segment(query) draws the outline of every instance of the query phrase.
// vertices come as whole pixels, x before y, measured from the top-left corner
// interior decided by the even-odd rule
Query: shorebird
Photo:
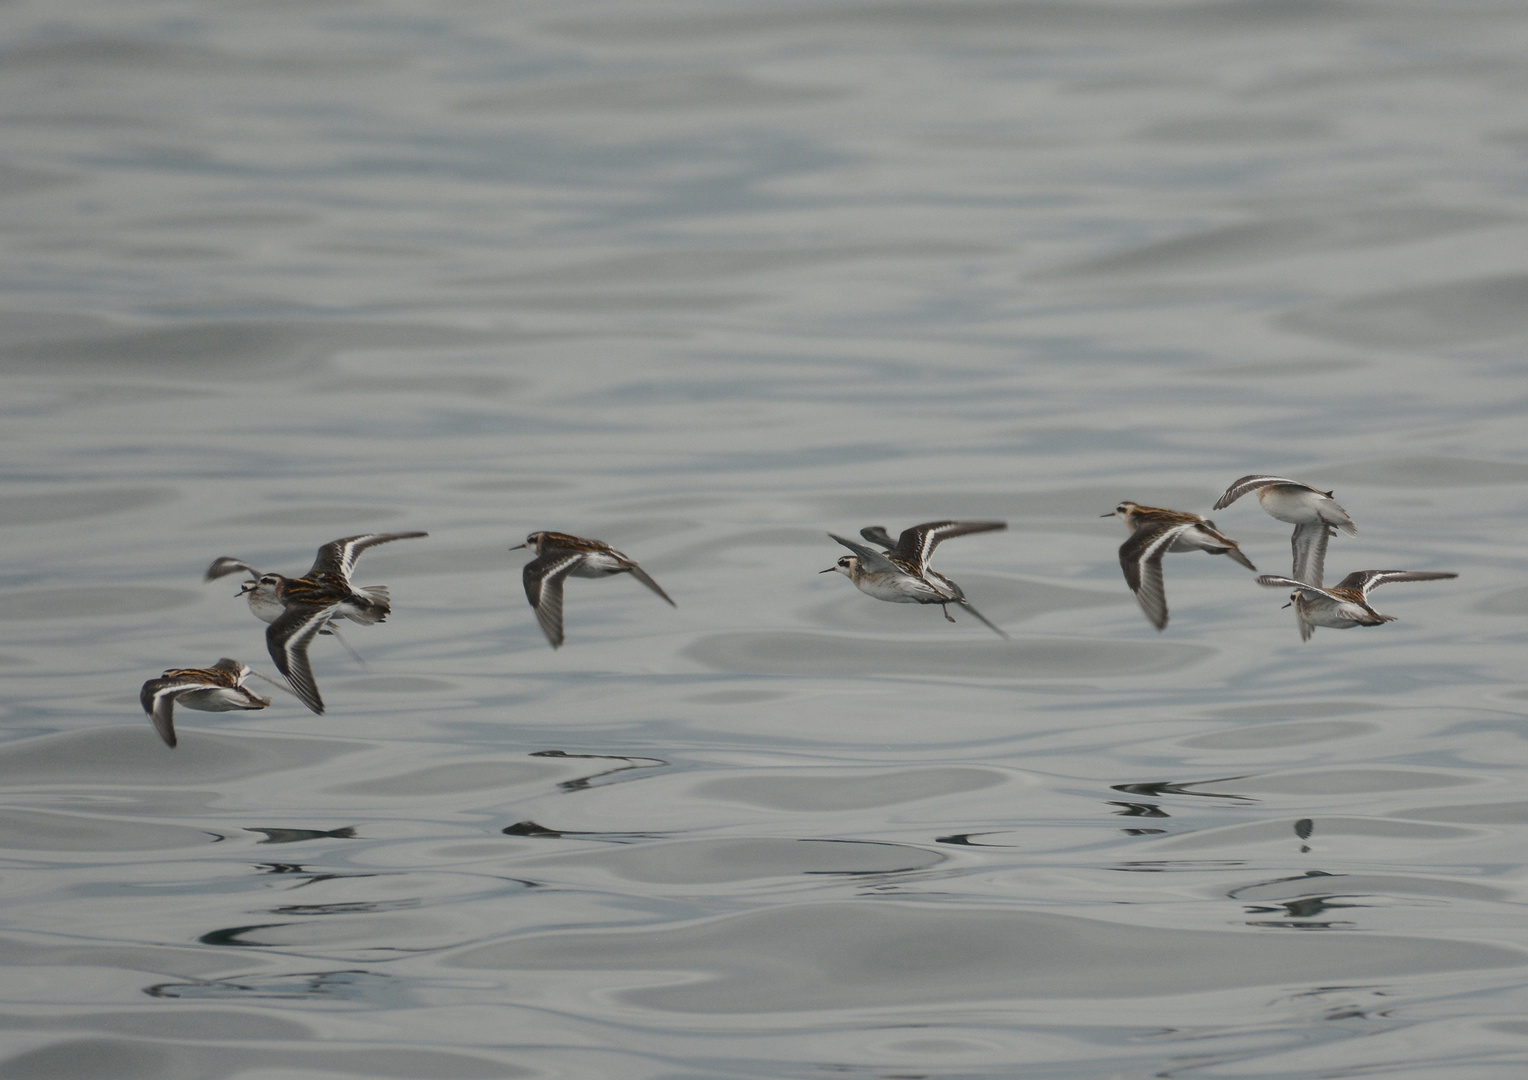
[[[955,621],[948,611],[947,604],[956,603],[1006,640],[1008,635],[974,608],[956,583],[928,567],[928,561],[937,545],[944,539],[975,533],[1006,529],[1006,521],[934,521],[907,528],[894,543],[883,526],[872,526],[861,530],[862,536],[886,549],[882,552],[831,533],[830,537],[854,552],[820,573],[839,572],[848,577],[859,590],[880,600],[899,603],[939,604],[949,622]]]
[[[1332,491],[1323,491],[1295,480],[1276,476],[1248,475],[1234,482],[1214,504],[1213,510],[1225,509],[1242,496],[1255,490],[1261,507],[1274,518],[1295,525],[1291,540],[1292,556],[1292,577],[1307,584],[1319,586],[1323,583],[1324,561],[1329,539],[1338,528],[1351,535],[1356,534],[1356,526],[1344,508],[1335,502]]]
[[[1457,578],[1457,573],[1447,572],[1367,570],[1353,572],[1332,587],[1324,588],[1295,579],[1276,575],[1262,575],[1256,579],[1258,584],[1272,588],[1290,588],[1294,590],[1291,599],[1297,618],[1302,640],[1309,640],[1316,626],[1343,629],[1359,626],[1372,626],[1395,620],[1394,616],[1379,614],[1367,601],[1367,593],[1380,585],[1395,582],[1436,580]]]
[[[255,576],[244,582],[238,595],[246,596],[252,613],[269,624],[266,635],[268,650],[277,667],[306,705],[316,713],[324,712],[324,704],[314,681],[306,650],[317,633],[331,633],[354,657],[359,658],[338,633],[334,620],[347,619],[367,626],[380,622],[391,612],[389,588],[379,584],[358,588],[349,581],[359,555],[370,547],[400,539],[426,537],[428,533],[414,531],[382,534],[364,534],[338,539],[320,547],[311,569],[301,577],[289,578],[277,573],[263,573],[243,561],[227,557],[216,558],[204,575],[207,582],[242,570]]]
[[[525,542],[508,550],[531,548],[537,556],[523,568],[523,582],[528,601],[535,611],[540,627],[555,650],[564,642],[563,617],[563,590],[566,576],[597,578],[627,572],[672,606],[678,607],[661,587],[632,559],[604,542],[552,531],[537,531],[529,534]]]
[[[1224,554],[1251,570],[1257,569],[1241,551],[1236,541],[1219,532],[1212,521],[1191,513],[1145,506],[1127,500],[1119,504],[1114,511],[1101,517],[1120,516],[1132,534],[1119,549],[1119,557],[1125,578],[1147,618],[1159,631],[1165,628],[1169,619],[1162,571],[1162,558],[1168,552],[1202,550],[1212,554]]]
[[[212,712],[263,709],[271,704],[271,699],[254,694],[243,683],[254,672],[247,666],[233,659],[223,658],[207,669],[168,669],[158,678],[145,681],[140,692],[140,701],[162,740],[173,749],[177,744],[173,715],[176,702],[186,708]]]

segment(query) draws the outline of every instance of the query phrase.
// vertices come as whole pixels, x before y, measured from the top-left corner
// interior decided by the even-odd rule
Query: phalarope
[[[257,695],[243,685],[252,672],[248,665],[223,657],[208,669],[168,669],[158,678],[145,681],[140,693],[140,701],[162,740],[173,749],[177,744],[173,715],[176,702],[186,708],[211,712],[263,709],[271,704],[271,699]]]
[[[1296,525],[1291,538],[1292,560],[1292,578],[1320,587],[1323,581],[1325,556],[1329,539],[1338,528],[1351,535],[1356,534],[1356,526],[1344,508],[1335,502],[1332,491],[1323,491],[1295,480],[1276,476],[1248,475],[1234,482],[1214,504],[1213,510],[1225,509],[1247,492],[1255,492],[1263,509],[1274,518]]]
[[[325,709],[312,674],[306,650],[313,637],[320,632],[332,634],[355,656],[332,623],[343,618],[368,626],[382,621],[391,613],[389,588],[379,585],[356,588],[349,579],[359,555],[367,548],[400,539],[426,537],[424,531],[377,534],[364,534],[338,539],[320,547],[312,567],[303,577],[289,578],[277,573],[262,573],[241,560],[221,556],[210,565],[204,579],[210,581],[242,570],[255,576],[244,582],[239,595],[245,595],[253,614],[270,624],[266,632],[268,651],[281,674],[286,677],[303,702],[317,714]]]
[[[1381,585],[1396,582],[1454,579],[1459,574],[1450,572],[1366,570],[1351,573],[1334,586],[1323,588],[1292,578],[1275,575],[1261,575],[1256,582],[1264,587],[1293,589],[1291,603],[1295,610],[1302,640],[1309,640],[1316,626],[1345,630],[1355,626],[1372,626],[1395,620],[1394,616],[1379,614],[1367,601],[1367,592]]]
[[[1192,513],[1145,506],[1127,500],[1119,504],[1114,511],[1101,517],[1119,516],[1133,533],[1118,551],[1125,578],[1147,618],[1160,631],[1168,624],[1168,613],[1162,570],[1162,558],[1168,552],[1202,550],[1212,554],[1224,554],[1249,569],[1257,569],[1241,551],[1236,541],[1219,532],[1212,521]]]
[[[884,527],[874,526],[861,530],[861,535],[886,549],[882,552],[831,533],[830,537],[854,552],[820,573],[840,572],[848,577],[859,590],[875,598],[890,602],[940,605],[947,620],[955,622],[946,605],[954,602],[1006,640],[1008,635],[974,608],[956,583],[928,567],[928,561],[937,545],[944,539],[975,533],[1007,529],[1006,521],[935,521],[921,524],[903,531],[894,544]]]
[[[523,568],[523,583],[529,603],[534,608],[540,627],[555,650],[564,642],[563,617],[563,589],[566,576],[597,578],[627,572],[672,606],[678,607],[661,587],[632,559],[602,541],[551,531],[531,532],[525,542],[509,549],[532,548],[537,556]]]

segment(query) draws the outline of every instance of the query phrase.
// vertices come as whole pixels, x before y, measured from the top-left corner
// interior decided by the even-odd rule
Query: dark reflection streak
[[[156,984],[143,989],[147,995],[160,998],[231,998],[298,999],[319,996],[329,996],[354,999],[362,996],[356,992],[356,985],[361,979],[386,980],[391,977],[361,969],[259,977],[244,981],[229,979]]]
[[[583,790],[594,786],[594,782],[600,778],[635,769],[649,769],[667,767],[671,764],[663,759],[640,757],[632,757],[617,755],[583,754],[571,754],[558,750],[534,752],[528,756],[550,758],[604,760],[625,762],[625,764],[586,776],[560,782],[557,787],[568,792]]]
[[[335,873],[321,873],[312,875],[308,879],[291,886],[289,889],[293,890],[317,883],[332,880],[355,878],[368,878],[387,875],[372,873],[341,874]]]
[[[970,833],[968,834],[953,834],[945,836],[936,837],[934,842],[947,844],[978,847],[1007,848],[1015,847],[1018,845],[1004,844],[979,844],[974,841],[974,837],[998,834],[994,833]]]
[[[565,832],[546,828],[533,821],[528,820],[516,823],[501,830],[504,835],[538,838],[585,838],[621,844],[635,843],[642,840],[663,838],[663,834],[633,833],[609,833],[590,831],[571,831]]]
[[[256,869],[268,874],[305,873],[305,868],[299,864],[271,863],[256,864]]]
[[[1111,785],[1111,789],[1125,793],[1158,797],[1165,795],[1180,795],[1228,799],[1248,803],[1258,802],[1254,798],[1228,793],[1192,790],[1199,785],[1229,783],[1246,777],[1244,775],[1200,781],[1170,781],[1148,782]]]
[[[242,934],[269,928],[278,928],[290,925],[286,923],[277,923],[273,924],[258,924],[214,930],[197,938],[199,943],[209,945],[239,947],[270,947],[266,943],[237,940]]]
[[[1156,828],[1128,828],[1120,830],[1126,835],[1132,836],[1155,835],[1161,835],[1166,834],[1169,830]]]
[[[211,837],[213,842],[221,842],[227,839],[227,835],[204,830],[205,834]]]
[[[1249,905],[1245,908],[1248,914],[1256,914],[1282,912],[1291,918],[1312,918],[1330,909],[1370,907],[1374,905],[1355,903],[1338,903],[1330,902],[1339,898],[1339,894],[1329,894],[1322,896],[1306,897],[1285,901],[1279,901],[1269,905]]]
[[[1123,808],[1113,812],[1119,816],[1158,817],[1164,818],[1171,816],[1157,804],[1120,802],[1112,801],[1105,805],[1115,806]]]
[[[1302,874],[1286,877],[1277,878],[1242,886],[1232,890],[1227,893],[1228,898],[1236,899],[1249,890],[1266,888],[1270,886],[1302,881],[1314,878],[1339,877],[1348,875],[1340,875],[1318,870],[1310,870]]]
[[[422,902],[419,898],[409,898],[387,901],[377,901],[339,902],[327,904],[299,905],[286,905],[271,909],[271,914],[304,916],[321,915],[369,913],[415,908],[419,907]]]
[[[257,842],[261,844],[275,844],[290,843],[327,838],[356,838],[355,828],[348,826],[326,831],[321,830],[278,828],[246,828],[246,831],[264,834],[267,839]]]
[[[1350,921],[1318,922],[1320,923],[1304,922],[1272,921],[1249,921],[1246,925],[1254,927],[1291,929],[1296,930],[1340,930],[1356,928],[1356,924]]]

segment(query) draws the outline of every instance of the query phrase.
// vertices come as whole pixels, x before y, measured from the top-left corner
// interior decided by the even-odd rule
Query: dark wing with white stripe
[[[242,561],[228,557],[218,557],[209,567],[204,577],[204,581],[210,581],[242,570],[255,578],[262,577],[262,572]]]
[[[335,605],[314,605],[292,604],[266,628],[268,651],[277,667],[301,700],[315,713],[322,714],[325,708],[312,673],[308,655],[308,648],[312,640],[332,618]]]
[[[1292,557],[1292,576],[1301,581],[1318,586],[1322,585],[1324,578],[1324,561],[1330,537],[1335,535],[1335,530],[1331,525],[1321,522],[1313,524],[1301,524],[1296,526],[1291,537]]]
[[[569,572],[587,557],[585,552],[571,549],[550,549],[525,565],[523,569],[523,582],[528,601],[534,609],[541,628],[554,649],[563,644],[563,590],[565,579]]]
[[[926,568],[934,550],[941,541],[949,538],[976,533],[1007,529],[1007,523],[1003,521],[938,521],[920,524],[903,531],[897,541],[893,554],[922,569]]]
[[[153,679],[144,683],[140,693],[140,702],[151,719],[156,732],[169,747],[173,748],[178,744],[173,722],[173,708],[175,699],[181,694],[192,690],[205,689],[217,685],[204,680],[178,676]]]
[[[889,551],[896,547],[897,541],[892,538],[885,527],[877,525],[862,528],[859,533],[864,539]]]
[[[1182,532],[1195,526],[1198,522],[1146,522],[1119,548],[1119,558],[1125,578],[1147,618],[1160,631],[1169,622],[1162,568],[1162,559],[1167,550]]]
[[[1261,475],[1248,475],[1237,480],[1223,493],[1213,506],[1213,510],[1219,510],[1228,506],[1247,493],[1268,485],[1291,485],[1315,491],[1310,486],[1294,480],[1282,477]]]
[[[1348,588],[1357,590],[1366,597],[1369,591],[1381,585],[1396,582],[1437,580],[1457,578],[1458,574],[1451,572],[1399,571],[1369,570],[1355,572],[1347,576],[1338,584],[1338,588]]]
[[[849,540],[835,534],[827,533],[830,537],[853,552],[859,558],[864,569],[879,572],[892,572],[905,575],[906,570],[892,562],[886,554],[854,541]]]
[[[376,534],[364,534],[338,539],[320,547],[316,559],[307,576],[312,577],[323,572],[337,574],[348,581],[360,554],[367,548],[400,539],[426,537],[426,532],[413,531],[407,532]]]
[[[1331,595],[1325,588],[1312,585],[1294,578],[1277,575],[1261,575],[1255,579],[1259,585],[1272,588],[1286,588],[1314,595]]]

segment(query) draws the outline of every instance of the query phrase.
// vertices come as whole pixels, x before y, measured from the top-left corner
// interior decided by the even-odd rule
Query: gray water
[[[1518,1078],[1528,1064],[1527,556],[1528,478],[1528,10],[1517,4],[1341,0],[416,3],[13,2],[0,7],[0,361],[4,390],[0,589],[0,1078],[145,1078],[1439,1077]],[[1223,557],[1169,556],[1167,631],[1148,626],[1120,578],[1121,498],[1205,513],[1230,480],[1257,471],[1333,486],[1360,529],[1331,543],[1329,579],[1363,568],[1454,570],[1459,580],[1385,586],[1373,599],[1396,623],[1299,638],[1284,597]],[[417,528],[432,535],[369,550],[356,577],[392,586],[393,618],[348,634],[366,668],[324,638],[312,648],[325,716],[280,695],[263,713],[179,713],[180,748],[161,745],[136,702],[144,679],[228,656],[271,668],[235,579],[199,580],[215,555],[296,574],[335,536]],[[934,560],[1012,640],[932,608],[878,603],[824,570],[843,553],[826,533],[960,516],[1007,519],[1010,530],[948,541]],[[568,583],[566,646],[549,649],[524,598],[515,543],[543,527],[603,538],[637,558],[678,602],[672,610],[628,577]],[[1288,572],[1288,529],[1246,499],[1214,516],[1264,572]]]

